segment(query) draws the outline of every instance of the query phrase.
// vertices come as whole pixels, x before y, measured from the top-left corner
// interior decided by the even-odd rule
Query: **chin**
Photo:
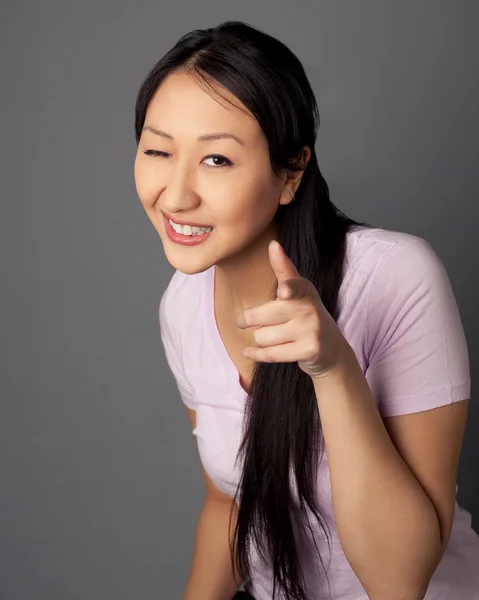
[[[166,257],[171,266],[177,270],[187,275],[192,275],[204,272],[213,266],[213,264],[203,262],[199,264],[192,260],[188,260],[182,261],[171,259],[167,254]]]
[[[201,273],[209,269],[212,265],[199,269],[196,269],[175,267],[177,270],[187,275],[193,275]]]

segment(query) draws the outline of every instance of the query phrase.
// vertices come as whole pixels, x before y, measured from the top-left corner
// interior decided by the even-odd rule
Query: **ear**
[[[286,205],[293,201],[293,197],[291,193],[295,194],[299,186],[304,173],[304,171],[311,157],[311,150],[309,146],[305,146],[302,151],[301,162],[302,169],[299,171],[286,171],[287,176],[284,185],[284,187],[281,193],[279,204]]]

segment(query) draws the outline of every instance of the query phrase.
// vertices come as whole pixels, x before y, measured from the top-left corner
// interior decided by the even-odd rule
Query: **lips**
[[[186,246],[196,246],[203,243],[212,234],[212,230],[206,232],[201,234],[187,235],[182,234],[177,232],[172,226],[165,214],[164,219],[166,233],[170,240],[176,243]]]
[[[163,213],[167,219],[171,219],[174,223],[182,226],[187,225],[191,226],[192,227],[212,227],[212,226],[199,223],[195,222],[189,222],[181,220],[171,217],[166,213]]]

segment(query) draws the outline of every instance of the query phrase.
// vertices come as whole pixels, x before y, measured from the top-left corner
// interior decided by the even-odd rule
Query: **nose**
[[[162,205],[165,210],[171,214],[182,212],[186,212],[190,209],[194,208],[199,202],[199,198],[194,189],[194,181],[191,180],[191,176],[183,169],[177,166],[172,173],[162,193],[163,199]]]
[[[172,215],[179,213],[187,213],[196,207],[198,203],[197,195],[190,190],[190,194],[183,194],[180,198],[177,194],[174,197],[170,194],[166,200],[161,204],[162,209],[166,212]]]

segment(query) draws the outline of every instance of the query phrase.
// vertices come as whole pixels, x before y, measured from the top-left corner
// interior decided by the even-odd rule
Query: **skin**
[[[236,313],[266,301],[275,283],[275,274],[269,262],[268,243],[278,237],[274,216],[280,204],[288,204],[299,185],[303,172],[282,172],[279,177],[272,171],[267,140],[258,123],[244,105],[226,89],[214,82],[214,87],[226,100],[208,88],[192,75],[179,71],[168,76],[157,89],[148,107],[135,161],[134,172],[136,189],[145,211],[162,240],[166,257],[173,267],[187,274],[200,273],[215,265],[216,289],[221,291],[222,299]],[[200,245],[189,247],[171,241],[166,232],[162,211],[187,222],[192,221],[215,227],[208,239]],[[197,141],[199,135],[228,131],[242,139],[244,146],[231,139]],[[170,133],[175,140],[166,139],[144,128],[148,126]],[[159,157],[144,155],[149,149],[168,153]],[[309,147],[304,147],[305,166],[310,156]]]

